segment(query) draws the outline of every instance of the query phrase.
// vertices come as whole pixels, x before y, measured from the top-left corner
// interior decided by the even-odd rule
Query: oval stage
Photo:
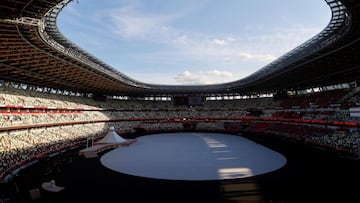
[[[150,178],[172,180],[219,180],[244,178],[263,174],[277,170],[286,164],[286,158],[281,154],[266,147],[240,136],[216,133],[188,132],[182,132],[180,133],[168,133],[156,134],[139,137],[136,143],[128,147],[119,147],[103,155],[100,159],[101,163],[111,170],[130,175]]]

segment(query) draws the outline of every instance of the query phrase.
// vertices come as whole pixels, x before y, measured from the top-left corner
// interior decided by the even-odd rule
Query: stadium
[[[165,85],[144,83],[129,77],[103,62],[68,40],[59,32],[56,21],[58,15],[71,0],[5,0],[0,2],[0,193],[0,202],[57,202],[164,201],[170,202],[199,201],[236,202],[298,202],[325,201],[360,202],[357,187],[360,180],[360,89],[357,85],[360,78],[360,2],[356,0],[325,0],[331,10],[331,20],[322,31],[304,43],[257,71],[244,78],[231,82],[207,85]],[[282,154],[287,159],[284,165],[270,172],[252,176],[230,178],[222,174],[221,179],[191,180],[174,180],[144,177],[115,171],[103,166],[104,159],[116,150],[128,149],[128,157],[139,155],[134,150],[145,149],[145,141],[162,134],[167,135],[165,139],[184,132],[176,142],[181,143],[186,135],[191,134],[213,148],[219,147],[221,138],[212,136],[245,138]],[[131,142],[103,148],[92,158],[86,158],[80,152],[107,136],[110,131]],[[52,180],[65,189],[59,192],[44,191],[41,184]],[[134,165],[147,161],[138,156],[136,162],[128,162]],[[222,141],[223,146],[233,146],[231,141]],[[178,149],[179,144],[170,143],[171,147]]]

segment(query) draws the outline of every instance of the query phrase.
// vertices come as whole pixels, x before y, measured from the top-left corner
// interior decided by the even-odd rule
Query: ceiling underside
[[[233,82],[213,85],[186,86],[174,85],[160,85],[143,83],[135,80],[117,71],[67,40],[57,29],[56,22],[56,17],[69,0],[62,1],[38,0],[2,0],[0,4],[0,79],[4,80],[49,87],[56,89],[113,95],[181,94],[205,94],[229,92],[244,94],[254,92],[265,92],[269,91],[303,89],[318,86],[324,86],[360,80],[360,0],[326,0],[332,11],[332,19],[327,27],[319,34],[267,66],[245,78]]]

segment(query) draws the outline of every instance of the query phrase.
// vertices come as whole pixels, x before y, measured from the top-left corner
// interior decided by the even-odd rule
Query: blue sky
[[[321,31],[329,23],[331,12],[324,0],[180,0],[74,0],[63,9],[57,20],[59,30],[70,40],[97,58],[130,77],[142,82],[160,84],[208,84],[228,82],[240,79],[254,72],[307,40]]]

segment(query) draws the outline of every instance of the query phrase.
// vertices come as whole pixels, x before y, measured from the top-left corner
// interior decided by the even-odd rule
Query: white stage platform
[[[96,144],[90,147],[88,147],[79,151],[79,154],[82,155],[82,154],[87,158],[91,158],[99,156],[97,154],[103,151],[114,148],[121,147],[127,147],[131,145],[137,141],[136,139],[131,139],[121,143],[112,143]]]
[[[101,163],[108,168],[115,171],[126,174],[150,178],[176,180],[211,180],[230,179],[245,178],[270,172],[278,169],[286,164],[286,158],[279,153],[240,136],[215,133],[188,133],[169,133],[149,135],[137,138],[137,143],[129,147],[123,147],[117,148],[103,155],[100,159]]]
[[[65,187],[58,186],[56,185],[54,180],[53,180],[49,182],[43,182],[42,184],[42,188],[47,191],[52,192],[56,192],[54,193],[62,191],[64,188]]]

